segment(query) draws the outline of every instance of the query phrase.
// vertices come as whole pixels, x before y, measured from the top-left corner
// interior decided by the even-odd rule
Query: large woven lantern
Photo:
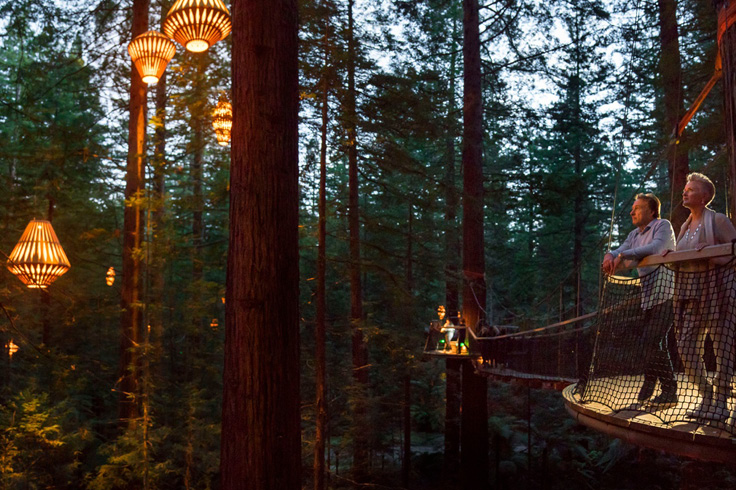
[[[227,37],[232,27],[230,13],[222,0],[176,0],[167,15],[162,27],[165,34],[178,42],[191,52],[204,52],[215,43]]]
[[[213,112],[213,119],[212,123],[216,136],[218,144],[222,146],[227,146],[231,138],[232,122],[233,116],[232,105],[222,96]]]
[[[70,269],[70,264],[64,251],[49,221],[41,220],[31,220],[9,257],[7,264],[8,269],[30,288],[45,288]]]
[[[128,51],[144,83],[151,84],[157,83],[164,71],[168,63],[174,56],[176,49],[175,44],[168,38],[162,34],[156,31],[147,31],[134,39],[128,46]]]

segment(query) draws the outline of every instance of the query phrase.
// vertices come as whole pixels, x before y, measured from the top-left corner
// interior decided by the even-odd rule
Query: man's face
[[[638,199],[633,203],[630,215],[632,219],[632,224],[636,227],[646,227],[654,218],[654,214],[647,201],[642,199]]]

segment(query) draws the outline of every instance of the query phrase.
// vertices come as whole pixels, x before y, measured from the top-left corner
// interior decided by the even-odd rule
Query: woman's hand
[[[667,249],[665,250],[661,253],[662,258],[663,257],[664,257],[668,255],[669,253],[673,251],[674,250]]]

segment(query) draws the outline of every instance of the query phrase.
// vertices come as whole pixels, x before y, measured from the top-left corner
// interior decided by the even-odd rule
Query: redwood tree
[[[485,263],[483,225],[482,105],[479,21],[478,0],[463,0],[464,18],[463,23],[464,37],[463,56],[464,60],[463,139],[462,161],[463,169],[463,269],[465,278],[463,292],[463,317],[469,329],[474,329],[484,313],[486,300]],[[470,360],[463,362],[462,377],[461,465],[463,479],[463,488],[469,490],[479,490],[487,487],[488,463],[487,380],[476,373]]]
[[[682,76],[677,19],[677,0],[658,0],[660,27],[660,56],[659,69],[662,80],[664,95],[663,101],[664,109],[665,129],[669,135],[676,130],[679,120],[683,113]],[[679,145],[671,145],[668,155],[668,174],[674,198],[671,204],[674,208],[672,215],[673,228],[677,231],[687,218],[689,211],[682,206],[678,197],[685,184],[686,177],[689,172],[689,161],[687,148]]]
[[[143,231],[143,211],[141,202],[144,186],[145,135],[147,119],[147,85],[143,82],[134,65],[131,63],[130,113],[129,124],[128,153],[126,171],[125,201],[123,231],[121,305],[120,384],[119,420],[129,423],[137,417],[137,356],[135,350],[140,341],[140,333],[142,318],[141,303],[141,263],[139,251],[141,247]],[[149,0],[133,0],[133,10],[132,39],[148,30]]]
[[[353,476],[358,481],[362,481],[367,464],[367,410],[365,397],[369,379],[367,370],[368,356],[362,329],[363,315],[360,243],[360,220],[358,170],[356,93],[355,81],[356,45],[354,29],[353,7],[354,1],[348,0],[348,21],[347,40],[348,44],[347,65],[348,84],[345,102],[346,127],[348,139],[349,200],[348,207],[351,299],[352,351],[353,369],[355,385],[354,398],[355,439],[353,446]]]
[[[232,134],[230,195],[230,225],[226,301],[226,328],[221,449],[221,489],[228,490],[255,488],[266,490],[301,489],[300,466],[301,455],[299,397],[298,223],[298,123],[297,0],[234,0],[232,4],[233,33],[232,62],[233,130]]]

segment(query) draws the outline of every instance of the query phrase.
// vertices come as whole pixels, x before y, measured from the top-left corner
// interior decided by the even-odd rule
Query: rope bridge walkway
[[[492,327],[477,333],[458,324],[451,333],[443,326],[432,325],[425,350],[426,355],[471,358],[479,373],[508,380],[522,380],[556,388],[567,385],[563,392],[567,410],[580,422],[595,429],[637,444],[700,459],[736,464],[736,392],[734,388],[734,368],[736,324],[736,261],[732,244],[707,247],[700,251],[672,252],[665,257],[649,256],[637,266],[653,266],[653,271],[641,277],[609,276],[604,284],[597,313],[526,332],[514,332]]]

